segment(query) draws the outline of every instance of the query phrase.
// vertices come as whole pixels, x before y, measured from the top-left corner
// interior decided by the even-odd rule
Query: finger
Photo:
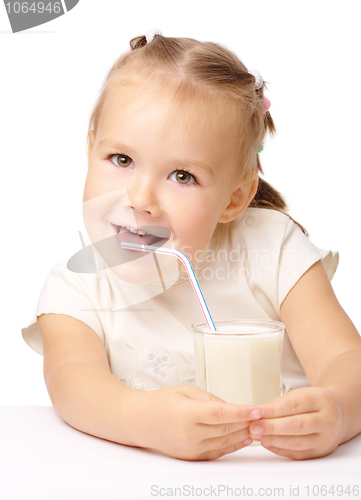
[[[227,403],[219,397],[209,392],[199,388],[195,386],[190,386],[186,386],[187,390],[185,393],[184,389],[179,393],[187,397],[192,400],[198,401],[209,402],[220,402],[228,404],[239,407],[242,406],[238,404]],[[242,405],[251,408],[256,411],[258,407],[256,405]],[[183,388],[185,386],[179,386]],[[262,414],[263,416],[263,411]]]
[[[255,406],[234,404],[221,401],[207,401],[200,405],[195,401],[194,410],[195,418],[198,423],[209,424],[209,425],[222,424],[242,421],[247,422],[251,420],[250,414],[255,408]]]
[[[198,459],[201,460],[212,460],[217,459],[225,455],[233,453],[239,450],[248,446],[253,441],[249,440],[250,441],[245,443],[241,442],[242,443],[237,443],[226,448],[219,450],[213,450],[205,453],[201,455]]]
[[[210,424],[198,424],[199,428],[200,436],[202,439],[206,439],[216,437],[221,437],[244,429],[248,429],[248,436],[249,434],[249,429],[250,421],[242,421],[238,422],[233,422],[222,424],[208,425]]]
[[[206,440],[201,444],[205,451],[201,455],[208,455],[213,458],[218,458],[226,454],[232,453],[242,448],[248,446],[252,442],[249,437],[249,433],[247,429],[241,429],[243,430],[229,434],[225,436],[214,438]]]
[[[267,436],[263,437],[260,441],[261,445],[269,449],[271,448],[277,448],[294,452],[301,452],[310,451],[316,447],[319,435],[315,433],[302,436],[281,436],[283,435]]]
[[[246,444],[242,442],[238,443],[235,444],[223,449],[219,450],[212,450],[205,452],[201,454],[195,459],[193,460],[214,460],[219,458],[225,455],[233,453],[239,450],[248,446],[253,441],[249,440]]]
[[[266,418],[276,418],[305,413],[315,412],[319,411],[321,407],[321,403],[319,398],[317,398],[315,394],[304,392],[301,395],[301,390],[295,390],[283,396],[277,398],[266,404],[259,406],[258,408],[263,410]]]
[[[187,402],[186,411],[191,411],[195,418],[196,423],[213,425],[218,424],[253,420],[250,415],[252,411],[256,411],[259,419],[264,415],[263,411],[259,411],[255,405],[242,405],[230,403],[227,403],[220,398],[207,391],[205,391],[195,386],[180,386],[179,394],[183,397],[188,398]]]
[[[181,385],[178,390],[181,395],[184,396],[188,397],[190,399],[200,401],[220,401],[224,402],[222,399],[209,392],[192,385],[186,385],[188,386]]]
[[[264,446],[267,450],[279,456],[284,457],[290,458],[294,460],[302,460],[314,458],[318,456],[315,451],[311,449],[299,451],[300,450],[293,450],[285,448],[275,447],[277,446],[275,446],[270,445],[266,447]]]
[[[286,436],[305,435],[322,431],[322,422],[319,416],[319,412],[313,412],[311,413],[306,413],[285,417],[269,419],[265,419],[253,422],[250,425],[250,432],[253,438],[254,439],[258,439],[263,436],[270,435],[282,435]]]

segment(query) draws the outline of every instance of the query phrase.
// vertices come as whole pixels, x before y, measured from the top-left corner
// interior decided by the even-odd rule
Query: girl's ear
[[[247,182],[246,183],[242,182],[236,190],[232,193],[230,201],[226,208],[224,210],[219,220],[220,223],[230,222],[240,216],[243,211],[248,207],[255,195],[257,191],[258,187],[259,177],[257,172],[254,172],[251,183]]]
[[[95,137],[95,135],[94,130],[91,130],[88,135],[89,140],[88,149],[88,163],[90,162],[90,158],[94,143]]]

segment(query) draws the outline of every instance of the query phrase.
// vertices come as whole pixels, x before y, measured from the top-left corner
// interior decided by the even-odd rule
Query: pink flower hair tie
[[[264,83],[263,79],[259,72],[258,71],[253,69],[254,70],[249,70],[249,72],[255,79],[255,89],[258,90],[262,88]],[[270,100],[268,98],[264,97],[263,98],[263,114],[267,113],[270,108],[271,104]]]
[[[263,113],[266,114],[269,110],[271,106],[271,102],[270,101],[267,97],[263,97]]]

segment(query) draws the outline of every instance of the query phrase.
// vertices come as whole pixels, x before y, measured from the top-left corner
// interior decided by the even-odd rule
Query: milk
[[[216,324],[217,331],[222,332],[217,334],[208,333],[200,334],[194,331],[194,341],[197,364],[196,375],[196,385],[212,393],[227,402],[232,403],[256,405],[264,404],[281,395],[281,376],[282,362],[283,330],[270,332],[266,326],[259,327],[231,324]]]

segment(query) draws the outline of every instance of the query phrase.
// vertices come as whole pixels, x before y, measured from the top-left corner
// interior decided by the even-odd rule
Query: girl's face
[[[174,247],[186,254],[192,263],[197,251],[205,250],[218,222],[227,222],[237,217],[248,206],[250,187],[235,183],[237,165],[231,148],[227,148],[231,131],[216,121],[207,127],[200,125],[194,107],[186,120],[186,113],[170,114],[171,100],[160,94],[132,99],[131,103],[122,102],[121,91],[107,98],[96,134],[91,134],[89,148],[89,164],[84,193],[84,218],[87,231],[92,243],[117,234],[117,226],[137,228],[144,226],[156,226],[169,229],[173,238],[165,245]],[[114,269],[119,277],[134,281],[134,270],[140,271],[140,266],[148,267],[153,260],[152,254]],[[152,279],[144,273],[142,283]],[[145,244],[152,244],[149,239]],[[124,231],[132,238],[124,227]],[[162,236],[160,228],[158,236]]]

